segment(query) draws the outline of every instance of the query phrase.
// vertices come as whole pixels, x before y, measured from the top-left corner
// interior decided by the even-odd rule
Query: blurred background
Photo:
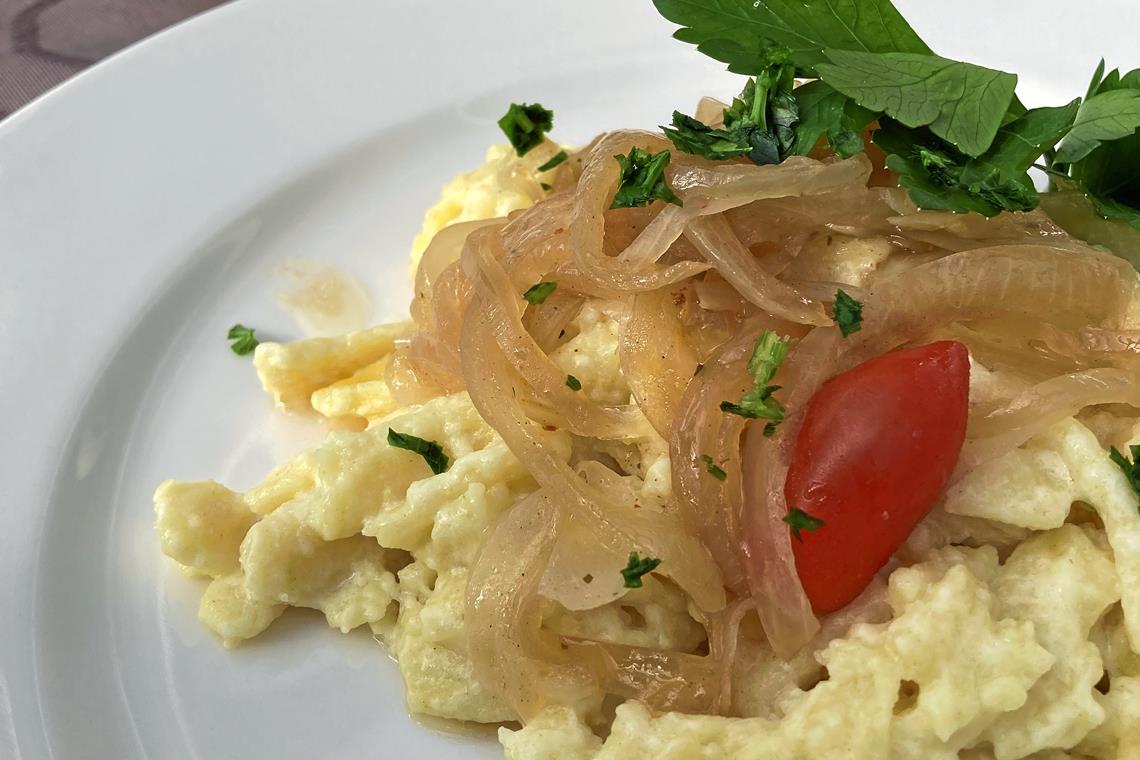
[[[226,0],[0,0],[0,120],[20,106],[91,65],[140,39],[191,16],[223,3]]]

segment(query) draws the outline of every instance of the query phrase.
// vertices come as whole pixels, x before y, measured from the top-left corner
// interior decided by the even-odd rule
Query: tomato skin
[[[881,355],[828,380],[810,400],[793,451],[785,489],[788,509],[798,508],[826,523],[813,532],[801,531],[802,542],[792,539],[798,574],[815,611],[825,613],[842,608],[861,593],[935,503],[945,487],[964,442],[968,412],[969,362],[967,349],[959,342],[944,341]]]

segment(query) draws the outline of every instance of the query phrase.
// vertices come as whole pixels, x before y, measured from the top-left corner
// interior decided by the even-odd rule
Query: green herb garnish
[[[661,560],[656,558],[639,558],[638,552],[631,552],[629,556],[627,566],[621,570],[625,588],[639,588],[643,586],[642,577],[655,569],[661,564]]]
[[[662,200],[680,206],[684,203],[677,197],[669,186],[664,176],[664,171],[670,160],[671,156],[667,150],[652,154],[640,148],[634,147],[628,156],[616,155],[615,158],[621,166],[621,179],[619,188],[610,207],[617,208],[645,206],[656,200]]]
[[[540,104],[522,104],[512,103],[505,115],[498,120],[498,124],[519,156],[523,155],[544,142],[545,134],[553,128],[553,112],[546,109]]]
[[[584,583],[588,584],[592,583],[592,582],[594,578],[592,574],[586,574],[582,579]]]
[[[784,419],[784,407],[771,395],[780,388],[769,384],[786,356],[789,345],[788,338],[781,339],[773,331],[764,331],[759,337],[747,366],[754,381],[754,387],[743,396],[739,403],[725,401],[720,404],[721,411],[752,419],[765,419],[773,421],[765,427],[765,435],[770,437],[775,430],[775,425]]]
[[[801,531],[806,531],[813,533],[826,524],[822,519],[814,517],[806,512],[797,508],[793,508],[782,518],[785,523],[789,525],[792,533],[797,541],[803,542]]]
[[[1124,221],[1140,231],[1140,131],[1126,132],[1127,125],[1136,121],[1136,103],[1132,97],[1112,102],[1122,110],[1119,114],[1106,113],[1105,102],[1098,100],[1114,92],[1140,93],[1140,69],[1121,75],[1117,69],[1104,76],[1104,61],[1100,62],[1089,88],[1088,97],[1078,118],[1081,128],[1077,144],[1071,144],[1072,133],[1063,142],[1057,156],[1058,163],[1066,158],[1076,161],[1067,167],[1071,177],[1079,182],[1088,193],[1097,211],[1106,218]],[[1078,161],[1073,156],[1082,154],[1093,141],[1100,143]],[[1107,138],[1108,134],[1123,134],[1118,139]],[[1096,112],[1103,113],[1103,118],[1092,119]],[[1094,123],[1098,131],[1092,133]]]
[[[523,298],[529,303],[533,305],[539,305],[545,302],[547,299],[558,287],[557,282],[549,281],[545,281],[534,284],[523,293]]]
[[[563,150],[558,152],[549,160],[537,168],[537,172],[546,172],[556,167],[567,160],[568,156],[567,152]]]
[[[575,376],[568,374],[566,377],[565,385],[573,391],[580,391],[582,388],[582,384]]]
[[[707,472],[715,478],[721,481],[725,481],[727,477],[727,473],[715,463],[714,459],[708,454],[701,455],[701,460],[705,465]]]
[[[898,174],[915,202],[924,208],[949,210],[961,213],[972,211],[991,217],[1003,211],[1028,211],[1036,207],[1040,200],[1026,171],[1064,135],[1076,117],[1079,101],[1075,100],[1065,106],[1030,110],[1000,128],[992,145],[982,156],[971,158],[926,130],[912,130],[888,119],[874,135],[874,141],[887,155],[887,166]]]
[[[1129,448],[1132,459],[1131,461],[1127,458],[1113,445],[1110,449],[1110,460],[1119,467],[1126,477],[1130,485],[1135,493],[1140,497],[1140,446],[1132,444]]]
[[[679,112],[674,112],[672,127],[661,127],[677,149],[714,160],[745,156],[758,165],[779,163],[792,154],[796,141],[795,126],[799,120],[799,107],[793,95],[795,68],[787,62],[789,51],[784,48],[769,50],[770,62],[760,74],[747,82],[742,92],[724,112],[724,128],[713,128]]]
[[[406,450],[421,456],[435,475],[445,472],[449,465],[449,459],[444,453],[441,445],[433,441],[428,441],[410,434],[400,433],[390,428],[387,435],[387,442],[392,447]]]
[[[242,356],[247,355],[254,351],[261,342],[256,338],[254,329],[245,326],[241,324],[236,324],[228,330],[227,337],[230,342],[230,349],[237,355]]]
[[[837,289],[832,317],[838,326],[844,338],[861,330],[863,304],[853,298],[841,289]]]
[[[1056,107],[1027,110],[1015,96],[1016,75],[937,56],[888,0],[847,0],[838,3],[813,0],[653,0],[662,15],[683,27],[674,36],[727,65],[731,71],[754,77],[724,115],[724,128],[711,128],[679,112],[664,130],[678,149],[716,160],[746,155],[758,163],[772,163],[815,150],[822,141],[842,158],[863,150],[864,128],[877,121],[872,139],[887,155],[887,164],[919,207],[993,216],[1004,211],[1030,211],[1041,201],[1028,172],[1033,165],[1079,182],[1101,215],[1140,228],[1140,71],[1106,73],[1102,60],[1084,98]],[[788,72],[808,83],[793,89]]]
[[[824,52],[830,63],[820,63],[815,67],[822,81],[864,108],[886,115],[908,127],[928,127],[931,132],[970,156],[980,156],[991,145],[1012,101],[1017,80],[1015,75],[925,54],[903,53],[870,53],[851,50],[828,49]]]
[[[816,80],[803,85],[794,91],[799,113],[799,119],[795,126],[796,137],[794,146],[796,155],[805,155],[813,150],[823,137],[829,146],[840,157],[847,158],[864,150],[862,131],[875,117],[874,112],[859,106],[846,96],[838,92],[822,81]]]

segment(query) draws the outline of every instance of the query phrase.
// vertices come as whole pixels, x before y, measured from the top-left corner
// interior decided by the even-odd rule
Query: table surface
[[[182,20],[220,4],[226,0],[1,0],[0,5],[0,120],[24,104],[96,62],[141,39]]]

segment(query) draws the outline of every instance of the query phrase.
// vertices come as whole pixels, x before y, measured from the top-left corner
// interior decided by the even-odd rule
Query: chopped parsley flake
[[[580,391],[582,388],[582,384],[575,376],[568,374],[566,377],[566,386],[574,391]]]
[[[796,140],[796,125],[800,118],[799,107],[794,96],[795,67],[787,62],[791,51],[786,48],[773,47],[766,52],[766,61],[762,72],[747,82],[742,92],[723,113],[723,128],[712,128],[691,117],[675,111],[671,127],[661,127],[677,149],[713,160],[722,160],[744,155],[758,165],[779,163],[793,153]]]
[[[227,332],[227,337],[230,342],[230,349],[237,355],[242,356],[250,354],[259,345],[260,341],[256,338],[254,329],[245,326],[241,324],[236,324]]]
[[[1130,485],[1135,493],[1140,497],[1140,446],[1132,444],[1129,448],[1132,459],[1131,461],[1127,458],[1114,446],[1110,448],[1110,459],[1119,467],[1126,477]]]
[[[621,180],[619,188],[612,202],[611,208],[639,207],[648,205],[657,199],[683,207],[683,202],[675,194],[669,186],[664,176],[665,167],[670,163],[671,154],[667,149],[653,155],[640,148],[634,147],[628,156],[618,155],[614,157],[621,166]]]
[[[410,434],[400,433],[390,428],[387,435],[388,444],[393,447],[406,450],[419,455],[424,459],[434,474],[444,473],[449,467],[449,459],[444,453],[441,445],[433,441],[428,441]]]
[[[544,281],[531,286],[523,295],[524,299],[531,304],[538,305],[544,303],[547,299],[558,287],[557,282]]]
[[[701,460],[705,465],[707,472],[718,480],[723,481],[727,479],[727,472],[717,465],[711,456],[707,454],[701,455]]]
[[[588,574],[582,577],[582,579],[584,583],[588,584],[592,583],[592,582],[594,578],[592,574]]]
[[[546,162],[537,168],[537,172],[545,172],[555,168],[567,160],[568,156],[567,152],[563,150],[559,152]]]
[[[834,305],[833,319],[840,329],[842,336],[846,337],[861,330],[863,304],[853,298],[841,289],[837,289]]]
[[[553,113],[537,103],[531,104],[522,104],[512,103],[505,115],[498,120],[498,124],[520,157],[544,142],[546,133],[553,128]]]
[[[631,552],[629,556],[627,566],[621,570],[625,588],[639,588],[643,586],[642,577],[655,569],[661,564],[661,560],[657,558],[639,558],[638,552]]]
[[[784,522],[789,525],[792,533],[797,541],[803,542],[801,531],[807,531],[813,533],[825,525],[824,521],[811,515],[804,511],[793,507],[783,519]]]

